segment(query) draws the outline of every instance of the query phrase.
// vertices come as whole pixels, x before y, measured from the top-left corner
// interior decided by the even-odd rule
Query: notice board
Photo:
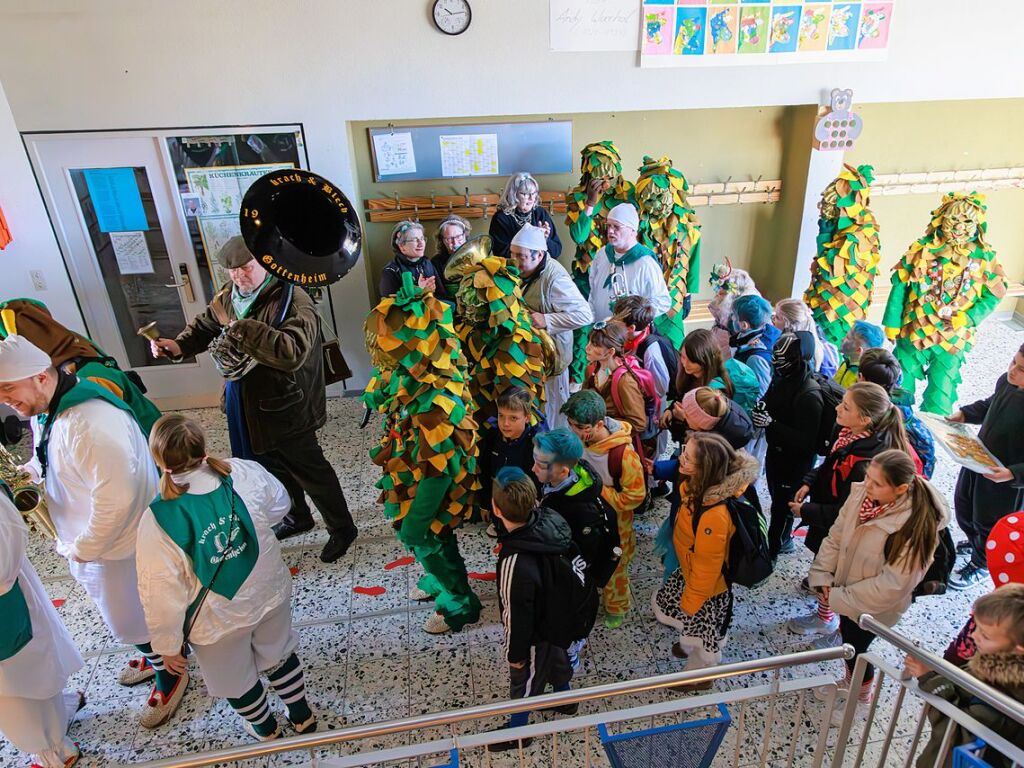
[[[539,122],[494,123],[424,126],[388,126],[368,129],[375,181],[379,183],[418,180],[472,178],[483,176],[506,176],[519,172],[528,172],[534,175],[571,173],[573,160],[572,121],[544,121]]]

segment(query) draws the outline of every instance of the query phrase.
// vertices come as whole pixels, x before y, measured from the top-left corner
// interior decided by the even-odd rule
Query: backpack
[[[545,599],[541,626],[545,628],[545,640],[561,648],[568,648],[571,644],[588,636],[595,623],[599,604],[599,594],[593,580],[587,575],[590,568],[575,543],[571,542],[566,553],[539,556],[539,562]]]
[[[821,393],[823,406],[818,430],[815,442],[816,453],[821,456],[827,456],[834,441],[834,434],[836,423],[836,409],[846,392],[845,388],[833,379],[820,373],[811,371],[810,379],[816,384]]]
[[[641,434],[634,433],[634,441],[638,446],[638,452],[640,456],[644,455],[641,444],[642,440],[649,440],[655,437],[661,430],[658,420],[661,413],[661,400],[656,390],[653,374],[644,368],[635,355],[625,355],[624,364],[620,366],[612,373],[610,390],[613,402],[617,409],[622,413],[622,404],[618,394],[618,383],[627,370],[636,378],[644,401],[645,413],[647,427]]]
[[[921,580],[915,587],[912,594],[913,601],[922,596],[939,595],[945,594],[956,562],[956,548],[948,526],[939,531],[937,543],[932,562]],[[887,559],[891,550],[890,544],[891,537],[886,540],[884,552]]]
[[[622,488],[621,481],[623,462],[623,457],[626,447],[625,443],[611,447],[608,453],[608,470],[616,490],[621,492]],[[650,479],[645,477],[645,497],[633,512],[637,514],[643,514],[650,505],[651,500],[649,484]],[[639,457],[643,460],[642,447],[638,446],[634,435],[633,447]]]
[[[664,336],[655,332],[652,325],[649,335],[637,346],[636,356],[642,364],[646,357],[646,353],[652,344],[657,344],[667,369],[669,381],[668,392],[674,391],[676,379],[678,372],[678,351],[673,348],[671,342]]]
[[[729,585],[738,584],[745,587],[752,588],[759,586],[772,574],[774,566],[769,551],[767,523],[762,513],[758,510],[744,497],[732,497],[725,500],[725,504],[736,531],[729,541],[727,561],[723,566],[723,573]],[[700,515],[693,519],[694,535],[699,528]],[[702,514],[709,509],[716,505],[708,505],[702,510]]]
[[[593,561],[589,565],[587,576],[592,586],[599,591],[604,588],[617,568],[622,555],[621,540],[619,533],[616,513],[608,503],[599,498],[598,503],[600,507],[601,521],[589,527],[598,529],[600,538],[600,547]]]

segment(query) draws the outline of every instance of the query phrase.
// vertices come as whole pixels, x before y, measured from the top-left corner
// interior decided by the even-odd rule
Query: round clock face
[[[468,0],[435,0],[433,7],[433,19],[435,24],[440,31],[449,35],[457,35],[466,31],[471,23],[472,13]]]

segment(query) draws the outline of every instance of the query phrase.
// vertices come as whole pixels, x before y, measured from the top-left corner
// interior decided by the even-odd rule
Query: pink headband
[[[710,431],[715,427],[720,419],[703,411],[697,402],[696,397],[696,388],[686,393],[682,401],[682,407],[685,418],[689,426],[693,429],[701,431]]]

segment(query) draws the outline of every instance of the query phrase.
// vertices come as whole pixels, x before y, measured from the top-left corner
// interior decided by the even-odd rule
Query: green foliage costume
[[[606,244],[606,218],[609,211],[617,205],[624,202],[635,204],[635,192],[633,184],[623,179],[620,152],[613,142],[605,140],[586,145],[581,151],[581,173],[580,182],[567,197],[566,220],[572,240],[576,243],[576,251],[571,270],[572,277],[584,297],[589,298],[590,291],[588,273],[594,257]],[[586,365],[585,348],[591,327],[587,326],[574,332],[574,355],[570,370],[570,381],[582,382]],[[594,179],[604,180],[607,185],[588,216],[587,212],[587,185]]]
[[[700,290],[700,259],[701,237],[700,223],[693,209],[688,206],[686,194],[689,188],[684,175],[673,167],[672,160],[666,157],[655,160],[645,155],[635,187],[635,193],[640,215],[639,240],[656,254],[660,261],[672,301],[669,311],[655,319],[656,329],[670,341],[677,350],[681,347],[685,333],[683,322],[690,311],[688,297]]]
[[[870,185],[873,180],[873,166],[864,165],[854,168],[846,164],[839,175],[824,191],[819,206],[820,216],[816,258],[811,265],[811,280],[804,299],[827,340],[839,347],[855,321],[866,318],[878,270],[880,247],[877,222],[869,207]]]
[[[384,414],[382,442],[370,452],[371,460],[385,471],[377,485],[387,518],[392,521],[402,544],[412,552],[426,573],[417,586],[435,598],[435,607],[450,627],[457,630],[479,619],[480,603],[469,584],[465,563],[460,555],[455,530],[472,509],[474,493],[480,487],[476,479],[477,456],[476,423],[471,416],[461,346],[453,328],[450,306],[414,285],[411,273],[403,274],[403,286],[395,296],[385,297],[371,312],[365,324],[367,347],[377,369],[362,398],[367,407]]]
[[[541,340],[533,327],[531,317],[521,294],[518,272],[505,258],[490,255],[490,237],[482,236],[467,244],[453,255],[445,269],[445,280],[458,280],[456,293],[457,315],[455,326],[467,357],[469,390],[480,422],[497,415],[495,399],[509,387],[521,387],[530,391],[538,408],[544,403],[544,352]]]
[[[1006,293],[1007,285],[1003,269],[986,240],[987,229],[985,197],[977,193],[949,193],[934,211],[924,236],[915,242],[894,268],[892,279],[893,288],[886,306],[883,322],[887,335],[896,340],[895,353],[904,371],[903,388],[913,397],[918,380],[927,379],[927,387],[922,397],[921,410],[946,415],[952,411],[961,377],[960,370],[966,355],[973,345],[975,329],[996,307]]]

